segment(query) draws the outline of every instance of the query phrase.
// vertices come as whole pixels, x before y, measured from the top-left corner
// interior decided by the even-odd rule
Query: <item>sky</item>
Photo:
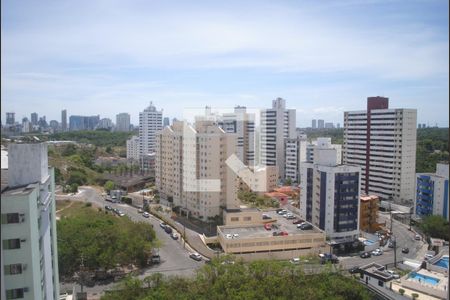
[[[49,1],[2,0],[1,6],[1,108],[3,121],[6,112],[14,111],[18,121],[34,112],[51,120],[61,120],[61,109],[67,109],[68,115],[98,115],[115,120],[115,115],[122,112],[130,112],[132,124],[138,125],[138,114],[152,102],[165,116],[181,118],[185,109],[209,106],[220,108],[228,108],[240,105],[258,109],[270,107],[273,99],[280,97],[286,99],[287,107],[297,109],[297,126],[302,127],[311,126],[311,119],[323,119],[327,122],[343,123],[343,111],[365,109],[367,96],[389,96],[391,108],[416,108],[418,122],[447,128],[449,123],[449,20],[447,0],[416,0],[264,1],[211,1],[85,0]]]

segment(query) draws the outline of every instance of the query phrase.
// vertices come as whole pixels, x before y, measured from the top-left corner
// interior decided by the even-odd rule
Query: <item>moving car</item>
[[[402,248],[402,253],[406,253],[404,254],[409,253],[409,248]]]
[[[171,234],[173,231],[171,227],[166,225],[166,227],[164,229],[166,233]]]
[[[150,214],[147,212],[143,212],[142,215],[143,217],[148,218],[149,218]]]
[[[371,257],[371,253],[369,252],[365,252],[361,253],[360,257],[363,258],[370,258]]]
[[[370,253],[375,256],[379,256],[383,254],[383,251],[379,248],[378,248],[374,250]]]
[[[192,253],[188,256],[191,258],[197,261],[201,261],[202,260],[202,256],[199,254],[195,252],[196,253]]]

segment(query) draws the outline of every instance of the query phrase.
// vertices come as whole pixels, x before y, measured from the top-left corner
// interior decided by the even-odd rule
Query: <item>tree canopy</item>
[[[213,260],[213,264],[204,265],[193,278],[178,277],[164,277],[160,275],[154,274],[142,280],[131,278],[124,280],[116,291],[107,294],[101,299],[123,300],[134,299],[138,300],[151,299],[221,299],[225,300],[232,299],[343,299],[370,299],[369,293],[355,279],[345,277],[339,274],[328,271],[312,275],[305,275],[300,266],[278,261],[257,261],[246,264],[240,261],[234,264],[225,264],[220,260]]]
[[[152,246],[157,246],[154,229],[150,225],[142,222],[136,223],[125,217],[120,218],[104,212],[101,212],[86,205],[81,208],[74,209],[73,214],[67,217],[63,217],[57,223],[58,249],[59,270],[61,275],[65,275],[72,276],[79,268],[82,255],[85,267],[89,270],[95,270],[98,268],[110,269],[118,264],[123,265],[131,264],[140,265],[145,265],[151,253]]]
[[[420,226],[425,233],[429,236],[433,238],[440,238],[449,241],[450,233],[448,229],[449,225],[449,223],[446,219],[441,216],[437,215],[431,215],[424,218]]]
[[[67,132],[56,133],[49,135],[48,140],[65,140],[74,141],[82,143],[92,144],[96,146],[108,147],[126,146],[126,140],[130,138],[134,133],[132,132],[119,132],[97,131],[73,131]]]

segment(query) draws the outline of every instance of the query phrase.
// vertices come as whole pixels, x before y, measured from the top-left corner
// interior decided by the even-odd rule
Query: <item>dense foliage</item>
[[[123,282],[117,291],[104,295],[102,299],[120,300],[167,299],[215,299],[219,300],[238,299],[348,299],[370,299],[369,295],[362,285],[358,284],[354,279],[345,277],[339,274],[326,271],[322,273],[313,275],[305,275],[302,271],[301,267],[284,262],[270,261],[257,261],[246,264],[240,262],[233,264],[223,264],[215,259],[212,264],[203,266],[194,278],[176,277],[165,277],[157,273],[147,277],[143,280],[128,278]]]
[[[440,238],[449,241],[450,236],[449,227],[449,223],[446,219],[441,216],[437,215],[431,215],[429,216],[424,218],[420,226],[425,233],[426,234],[430,237],[435,238]]]
[[[78,131],[64,132],[51,134],[48,138],[50,140],[66,140],[95,145],[95,146],[110,147],[120,146],[125,147],[126,145],[126,140],[130,138],[134,133],[132,132],[112,132],[104,131],[98,130],[100,131]]]
[[[279,207],[279,202],[276,200],[265,196],[257,195],[256,193],[247,191],[239,191],[238,194],[238,199],[239,199],[245,204],[249,205],[253,207],[263,208],[274,207]]]
[[[416,172],[420,173],[425,172],[429,172],[434,173],[436,170],[436,163],[441,162],[449,162],[449,133],[448,128],[425,128],[417,130],[417,142],[416,165]]]
[[[306,129],[305,131],[307,135],[308,141],[310,142],[313,140],[315,140],[320,137],[331,137],[331,142],[334,144],[343,144],[343,128],[335,128],[333,129],[313,129],[315,130],[310,129]]]
[[[133,264],[142,266],[146,264],[147,260],[151,254],[152,245],[156,245],[155,233],[151,225],[144,223],[135,223],[126,217],[121,218],[114,216],[110,213],[99,211],[87,205],[81,208],[77,208],[71,216],[63,217],[57,223],[58,249],[59,270],[61,275],[66,275],[70,276],[79,270],[82,257],[87,270],[95,270],[99,268],[109,269],[114,267],[118,264],[122,265]]]

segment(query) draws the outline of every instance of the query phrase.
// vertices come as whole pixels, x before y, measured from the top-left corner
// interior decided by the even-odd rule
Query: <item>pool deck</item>
[[[446,291],[448,283],[448,277],[447,277],[442,274],[437,272],[431,271],[424,269],[419,270],[415,273],[431,277],[433,277],[439,279],[439,283],[435,285],[428,283],[422,281],[420,282],[416,279],[407,278],[406,280],[418,283],[420,285],[426,287],[430,287],[436,289],[443,290],[441,291]]]
[[[419,269],[416,273],[435,278],[439,279],[439,283],[435,285],[430,284],[422,281],[420,283],[418,280],[409,278],[410,273],[398,280],[394,280],[392,284],[393,290],[397,291],[401,288],[405,290],[405,295],[411,296],[414,292],[415,293],[419,294],[419,299],[446,299],[447,292],[448,286],[448,278],[444,274],[424,269]]]

